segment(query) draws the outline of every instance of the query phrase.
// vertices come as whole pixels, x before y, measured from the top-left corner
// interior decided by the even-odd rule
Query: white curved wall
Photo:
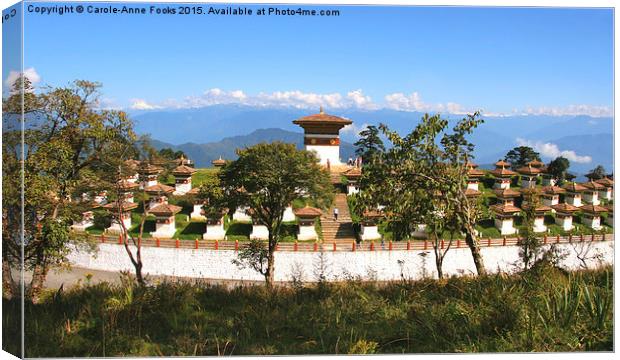
[[[409,279],[419,279],[425,277],[436,277],[434,257],[433,251],[410,250],[392,251],[378,251],[296,252],[280,251],[275,254],[276,281],[290,281],[295,277],[305,281],[316,281],[321,271],[327,280],[340,280],[351,278],[386,280],[394,280],[401,279],[401,275]],[[143,247],[142,252],[145,274],[218,279],[253,280],[264,280],[261,275],[251,269],[240,269],[231,262],[237,257],[234,250],[214,250],[198,249]],[[93,255],[81,250],[75,250],[69,255],[69,259],[74,266],[106,271],[134,270],[123,247],[115,244],[98,244],[99,250],[97,254]],[[518,258],[518,247],[514,246],[481,247],[486,269],[490,272],[514,272],[517,268]],[[443,270],[446,276],[475,274],[475,267],[468,248],[450,249],[444,260]],[[613,242],[593,242],[589,252],[588,267],[594,268],[604,264],[613,264]],[[579,269],[581,263],[577,257],[580,247],[587,243],[573,245],[564,243],[555,245],[567,256],[562,260],[562,266],[569,269]]]

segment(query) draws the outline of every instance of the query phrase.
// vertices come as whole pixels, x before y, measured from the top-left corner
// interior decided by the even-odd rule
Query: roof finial
[[[324,110],[322,104],[320,107],[320,114],[324,114]]]

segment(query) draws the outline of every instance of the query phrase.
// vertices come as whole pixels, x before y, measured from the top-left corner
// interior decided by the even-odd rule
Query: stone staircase
[[[321,216],[321,223],[323,238],[323,242],[328,243],[346,241],[348,242],[355,241],[355,237],[352,225],[351,218],[346,198],[346,194],[338,193],[340,194],[336,194],[334,203],[327,213]],[[334,222],[333,213],[334,207],[338,208],[339,212],[338,220]]]

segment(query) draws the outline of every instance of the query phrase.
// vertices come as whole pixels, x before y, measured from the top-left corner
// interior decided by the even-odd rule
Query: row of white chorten
[[[175,187],[159,183],[158,178],[164,168],[147,163],[142,164],[135,160],[129,160],[125,162],[128,168],[136,172],[118,181],[117,186],[121,200],[108,203],[106,191],[98,193],[90,204],[94,209],[103,207],[111,212],[113,219],[110,226],[104,230],[109,234],[118,234],[123,232],[123,225],[128,231],[132,225],[131,211],[137,208],[138,204],[134,200],[134,192],[138,189],[143,190],[149,196],[149,200],[146,204],[147,213],[154,216],[156,229],[149,234],[155,238],[172,238],[176,232],[175,216],[183,209],[167,202],[170,195],[187,196],[193,199],[193,210],[190,215],[191,220],[206,220],[206,227],[202,239],[217,240],[225,239],[225,233],[223,219],[224,214],[216,219],[207,219],[204,215],[203,207],[205,203],[198,198],[200,188],[193,188],[191,179],[196,170],[182,163],[181,158],[181,164],[172,170],[175,180]],[[288,206],[283,215],[283,222],[291,222],[298,219],[299,229],[297,236],[299,240],[315,240],[319,238],[315,230],[315,218],[321,215],[321,210],[310,207],[293,210],[292,206]],[[82,231],[94,225],[94,212],[89,210],[83,213],[82,220],[73,224],[72,228],[78,231]],[[252,222],[251,211],[248,207],[241,207],[236,209],[232,217],[232,221],[245,222]],[[253,223],[250,239],[268,240],[268,229],[263,225]],[[221,158],[212,162],[214,166],[220,167],[226,163]],[[83,196],[84,200],[88,200],[88,196]]]
[[[533,161],[515,171],[510,170],[510,164],[500,160],[495,165],[495,169],[488,172],[495,178],[494,191],[497,198],[497,203],[490,207],[494,214],[494,223],[501,235],[508,235],[515,234],[517,230],[514,225],[515,217],[523,210],[515,206],[515,199],[522,195],[539,195],[541,203],[535,210],[536,215],[533,228],[535,232],[544,232],[548,230],[544,222],[546,212],[552,212],[555,216],[555,222],[565,231],[570,231],[574,228],[573,221],[573,213],[580,211],[582,215],[582,221],[584,225],[596,230],[601,230],[601,213],[607,213],[606,222],[613,227],[613,206],[600,207],[600,199],[613,200],[613,180],[606,178],[595,181],[590,181],[580,184],[573,182],[568,182],[561,187],[556,186],[557,180],[547,173],[544,164],[539,161]],[[467,163],[468,179],[466,195],[472,197],[480,196],[479,185],[480,180],[487,172],[478,168],[477,164]],[[359,179],[362,175],[360,169],[354,168],[342,173],[348,180],[347,193],[351,195],[359,192]],[[513,176],[521,176],[521,190],[510,189]],[[542,177],[542,189],[535,188],[538,177]],[[560,203],[560,194],[563,194],[563,203]],[[522,206],[527,209],[527,201]]]
[[[498,202],[490,208],[495,215],[495,225],[503,236],[517,233],[514,223],[515,216],[521,211],[514,203],[515,199],[521,195],[538,195],[542,201],[535,209],[536,215],[533,228],[534,232],[546,232],[547,228],[544,223],[544,216],[547,211],[555,214],[555,221],[565,232],[573,229],[573,213],[580,211],[582,215],[582,224],[596,230],[601,230],[601,213],[608,213],[606,220],[609,225],[613,225],[613,206],[604,207],[600,206],[600,199],[613,200],[613,180],[605,178],[580,184],[573,182],[567,182],[562,187],[556,186],[557,182],[551,174],[547,173],[544,163],[536,160],[530,162],[525,166],[513,171],[509,169],[510,164],[500,160],[495,165],[495,169],[488,172],[495,178],[494,191]],[[468,184],[467,188],[472,197],[480,195],[478,184],[481,177],[486,173],[478,168],[474,163],[468,163]],[[521,191],[509,188],[513,177],[518,175],[521,179]],[[542,177],[542,189],[536,187],[538,177]],[[564,202],[560,204],[560,194],[563,195]],[[522,208],[527,209],[527,202],[524,202]]]

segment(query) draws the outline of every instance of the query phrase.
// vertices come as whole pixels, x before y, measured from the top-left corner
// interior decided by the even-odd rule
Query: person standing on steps
[[[339,211],[337,207],[335,207],[333,212],[334,216],[334,220],[337,221],[338,219]]]

